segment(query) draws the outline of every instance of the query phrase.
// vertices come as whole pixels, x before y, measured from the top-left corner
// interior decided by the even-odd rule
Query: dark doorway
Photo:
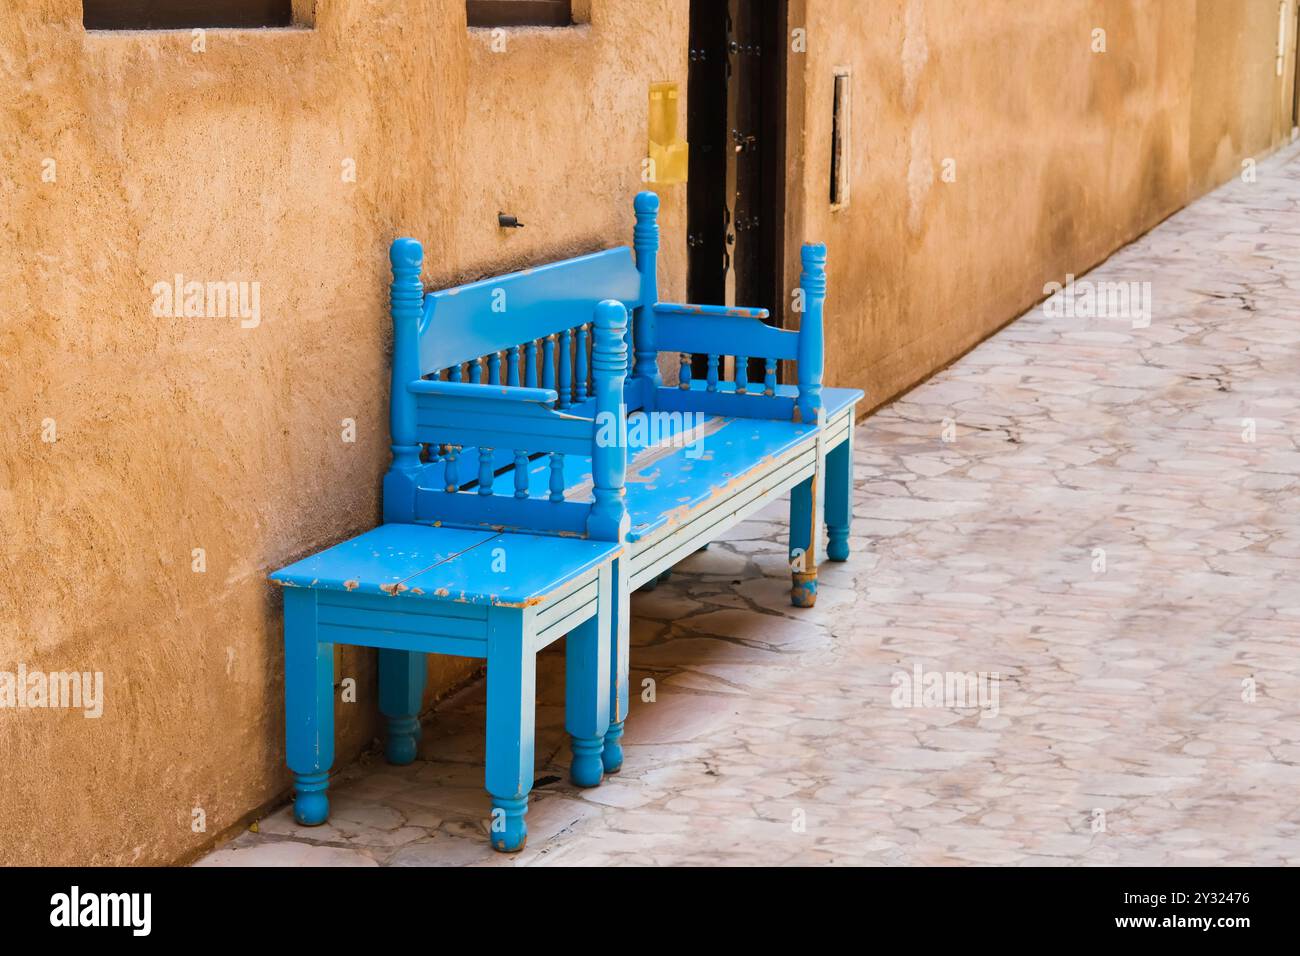
[[[768,308],[773,324],[781,325],[784,297],[784,193],[787,0],[692,0],[690,11],[690,59],[688,79],[688,141],[690,145],[688,192],[688,299],[693,302]],[[750,376],[761,375],[761,365]]]

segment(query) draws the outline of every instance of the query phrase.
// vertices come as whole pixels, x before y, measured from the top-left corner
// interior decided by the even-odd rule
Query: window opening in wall
[[[83,24],[86,30],[156,30],[202,28],[243,28],[309,26],[314,5],[313,0],[83,0]]]
[[[467,0],[467,23],[471,27],[553,26],[558,27],[571,25],[573,21],[571,0]]]

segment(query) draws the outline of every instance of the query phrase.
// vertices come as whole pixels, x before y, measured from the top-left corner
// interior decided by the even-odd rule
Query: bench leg
[[[810,608],[815,605],[817,593],[816,525],[818,521],[816,502],[816,488],[817,476],[813,475],[792,489],[790,505],[790,529],[789,552],[792,574],[791,602],[796,607]]]
[[[426,653],[387,649],[379,649],[379,699],[381,712],[387,719],[387,736],[385,754],[389,764],[406,765],[414,762],[421,733],[419,718],[427,672]]]
[[[599,785],[602,779],[604,738],[609,726],[610,620],[608,595],[611,576],[607,568],[601,571],[598,613],[566,636],[566,729],[571,736],[572,754],[570,777],[575,786],[587,788]]]
[[[493,607],[489,611],[487,666],[486,788],[492,798],[490,829],[491,845],[500,852],[517,852],[524,848],[527,835],[525,819],[534,771],[534,738],[536,657],[524,632],[522,611],[513,608]]]
[[[317,641],[315,592],[305,589],[285,588],[284,593],[285,685],[287,762],[295,777],[294,817],[299,824],[310,826],[323,824],[328,819],[329,805],[327,794],[329,773],[334,757],[334,715],[333,644]]]
[[[851,428],[848,437],[828,453],[826,461],[826,492],[827,556],[830,561],[845,562],[850,555],[849,539],[852,517],[852,480],[853,434]]]
[[[605,773],[612,774],[620,771],[623,761],[623,751],[621,743],[628,706],[629,661],[630,647],[629,592],[624,559],[615,559],[611,566],[612,584],[610,591],[610,631],[611,635],[609,681],[609,730],[605,733],[602,760]]]

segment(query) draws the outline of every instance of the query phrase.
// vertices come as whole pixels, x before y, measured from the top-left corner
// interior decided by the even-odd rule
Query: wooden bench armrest
[[[751,318],[762,320],[768,318],[770,313],[767,309],[759,308],[720,306],[683,303],[669,303],[659,302],[654,305],[655,311],[664,314],[721,316],[728,317]]]
[[[769,315],[766,309],[670,303],[657,303],[653,306],[655,345],[661,351],[702,354],[743,355],[754,358],[793,359],[797,357],[799,333],[780,329],[762,322]]]
[[[796,364],[797,395],[793,404],[794,421],[812,423],[821,421],[821,394],[824,363],[823,310],[826,291],[825,245],[805,243],[801,250],[802,267],[799,294],[792,307],[799,315],[799,331],[780,329],[763,322],[769,315],[766,309],[657,302],[641,318],[638,342],[638,368],[650,369],[651,361],[642,359],[642,351],[651,358],[663,351],[681,353],[681,386],[692,403],[707,402],[709,411],[718,414],[785,415],[787,399],[776,400],[776,361],[793,360]],[[690,363],[693,355],[708,356],[707,400],[691,395]],[[723,398],[718,395],[720,361],[728,355],[737,358],[735,392]],[[762,397],[750,398],[746,370],[750,359],[766,359]],[[634,373],[651,384],[646,401],[653,408],[657,392],[669,404],[679,405],[684,400],[660,389],[656,370]]]
[[[481,400],[492,400],[522,402],[551,405],[557,401],[559,395],[554,389],[432,380],[419,379],[408,384],[408,390],[416,394],[442,396],[450,398],[467,398]]]

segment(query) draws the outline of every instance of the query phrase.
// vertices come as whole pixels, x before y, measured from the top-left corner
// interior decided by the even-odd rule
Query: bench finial
[[[422,267],[423,253],[422,244],[417,240],[406,236],[393,241],[390,248],[390,261],[394,277],[414,274],[417,278]]]
[[[659,197],[654,191],[648,190],[643,190],[636,195],[634,199],[634,209],[638,215],[648,215],[652,218],[657,215],[660,203]]]
[[[592,539],[622,541],[627,531],[628,518],[625,504],[626,452],[627,437],[623,389],[627,364],[626,330],[627,313],[623,303],[609,299],[599,302],[595,310],[592,361],[596,409],[592,464],[593,502],[587,523],[587,533]]]
[[[801,252],[802,270],[800,280],[804,310],[801,316],[797,352],[797,378],[798,394],[796,409],[798,421],[805,423],[818,423],[822,407],[821,391],[824,368],[823,308],[826,291],[826,245],[819,243],[804,243]]]

